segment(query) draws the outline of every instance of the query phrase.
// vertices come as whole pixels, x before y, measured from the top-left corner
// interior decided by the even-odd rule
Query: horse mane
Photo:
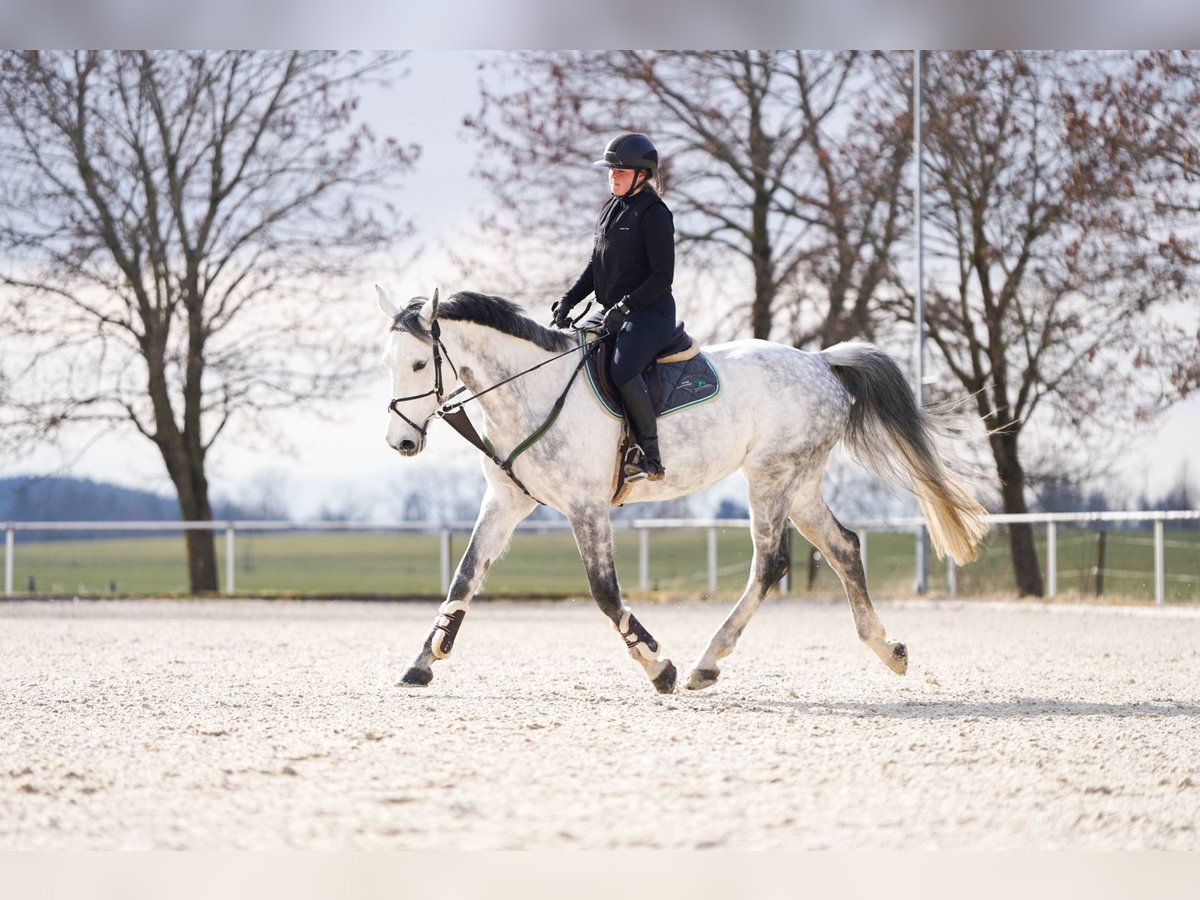
[[[530,342],[547,351],[565,351],[572,346],[571,337],[565,333],[542,326],[523,314],[522,307],[506,298],[466,291],[456,293],[439,303],[438,319],[472,322]],[[393,319],[392,329],[409,333],[427,342],[432,342],[432,337],[420,320],[420,311],[427,302],[426,298],[416,297]]]

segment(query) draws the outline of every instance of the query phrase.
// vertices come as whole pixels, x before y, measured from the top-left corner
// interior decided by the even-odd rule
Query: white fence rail
[[[1153,522],[1155,602],[1160,605],[1165,604],[1164,523],[1170,521],[1200,521],[1200,510],[1184,511],[1123,511],[1076,513],[994,514],[987,516],[991,526],[1024,523],[1045,526],[1047,551],[1046,570],[1046,595],[1052,598],[1058,594],[1057,534],[1058,524],[1136,523]],[[648,533],[650,529],[701,528],[707,529],[708,545],[708,583],[710,591],[715,591],[717,580],[716,529],[734,526],[749,527],[749,520],[658,519],[654,520],[635,520],[631,526],[643,532],[639,544],[639,586],[643,591],[648,589]],[[915,531],[924,524],[924,519],[913,517],[852,523],[847,526],[859,536],[865,572],[869,570],[869,537],[871,532]],[[947,593],[954,597],[957,591],[957,568],[952,560],[947,559]],[[784,592],[788,590],[787,575],[782,582]]]
[[[225,593],[236,593],[235,548],[237,532],[338,531],[435,534],[439,536],[439,577],[442,593],[448,591],[453,569],[451,557],[451,534],[469,533],[474,523],[398,523],[253,521],[196,522],[164,521],[121,522],[76,521],[72,522],[10,522],[5,525],[4,596],[13,596],[17,532],[180,532],[192,529],[225,533]],[[1046,592],[1050,598],[1058,594],[1057,533],[1060,524],[1138,523],[1149,522],[1153,524],[1155,602],[1165,604],[1164,527],[1165,522],[1200,521],[1200,510],[1178,511],[1107,512],[1008,515],[996,514],[989,516],[990,525],[1030,524],[1044,526],[1046,535]],[[649,590],[650,533],[659,529],[705,529],[707,541],[707,583],[710,593],[718,588],[717,530],[750,527],[748,519],[643,519],[615,524],[615,528],[638,530],[638,581],[641,591]],[[924,522],[919,517],[858,522],[849,524],[860,538],[865,569],[869,563],[869,539],[871,532],[916,531]],[[567,530],[564,522],[523,522],[519,532],[561,532]],[[957,569],[951,561],[947,567],[947,592],[954,597],[957,587]],[[786,575],[781,587],[787,592],[789,586]]]

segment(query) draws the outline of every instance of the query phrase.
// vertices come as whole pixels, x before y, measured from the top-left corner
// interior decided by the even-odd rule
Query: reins
[[[433,339],[433,352],[435,371],[435,385],[432,390],[412,396],[392,399],[388,406],[388,411],[394,413],[417,430],[424,437],[431,421],[442,418],[465,439],[483,453],[506,474],[530,498],[541,504],[515,474],[511,468],[518,457],[536,443],[550,430],[561,411],[566,397],[579,373],[603,340],[593,342],[587,347],[545,420],[504,459],[500,458],[488,439],[479,435],[474,425],[463,409],[465,405],[496,389],[576,351],[573,347],[461,400],[449,402],[456,396],[466,390],[465,386],[458,387],[448,395],[443,397],[442,358],[449,364],[457,381],[458,371],[440,338],[440,325],[435,317],[431,325],[430,332]],[[418,425],[397,408],[397,404],[430,396],[437,398],[439,406],[425,421],[423,425]]]

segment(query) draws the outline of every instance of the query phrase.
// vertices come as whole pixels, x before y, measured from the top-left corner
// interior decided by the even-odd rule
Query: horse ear
[[[426,300],[421,308],[420,317],[423,324],[428,328],[432,330],[437,321],[439,302],[439,290],[435,288],[432,299]]]
[[[379,308],[390,318],[394,318],[398,314],[399,310],[390,300],[387,294],[381,286],[376,283],[375,287],[377,294]]]

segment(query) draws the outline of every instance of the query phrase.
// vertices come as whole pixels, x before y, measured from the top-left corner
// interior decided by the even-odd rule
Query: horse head
[[[391,322],[383,353],[383,362],[391,378],[392,399],[388,406],[389,419],[386,438],[389,445],[404,456],[414,456],[424,449],[427,428],[440,407],[442,386],[433,351],[431,334],[435,329],[439,299],[436,288],[431,300],[416,298],[404,309],[397,307],[380,286],[376,285],[379,306]]]

